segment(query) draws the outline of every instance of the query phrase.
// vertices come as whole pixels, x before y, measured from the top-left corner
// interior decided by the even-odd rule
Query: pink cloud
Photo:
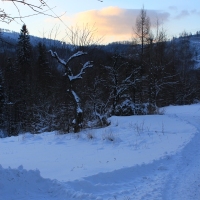
[[[140,10],[136,9],[123,9],[116,7],[107,7],[101,10],[92,10],[80,13],[77,14],[74,19],[74,24],[78,24],[80,25],[85,23],[93,25],[95,24],[95,27],[98,28],[98,36],[104,36],[107,38],[113,38],[116,40],[125,40],[125,38],[130,39],[132,36],[133,31],[133,27],[135,26],[136,19],[140,12]],[[169,19],[169,13],[152,10],[147,10],[147,14],[150,18],[152,22],[157,20],[157,18],[164,22]],[[155,23],[152,23],[152,27],[153,25]]]

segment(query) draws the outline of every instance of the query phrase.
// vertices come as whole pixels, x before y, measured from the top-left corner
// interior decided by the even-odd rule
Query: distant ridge
[[[36,36],[30,35],[30,41],[33,46],[35,46],[40,42],[44,43],[48,46],[58,46],[58,47],[63,45],[63,42],[58,40],[55,40],[47,38],[43,38]],[[17,43],[18,37],[19,39],[19,34],[21,33],[13,31],[12,31],[8,29],[4,29],[0,28],[0,34],[2,35],[0,35],[4,40],[13,44]]]

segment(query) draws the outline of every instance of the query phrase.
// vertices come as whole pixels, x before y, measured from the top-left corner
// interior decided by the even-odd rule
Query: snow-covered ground
[[[86,130],[78,134],[72,134],[60,135],[56,132],[37,134],[39,135],[32,135],[28,133],[14,137],[0,139],[0,199],[3,200],[69,200],[73,199],[82,200],[148,200],[200,200],[200,104],[186,106],[171,106],[164,108],[166,114],[162,115],[118,117],[111,117],[111,125],[107,128]]]

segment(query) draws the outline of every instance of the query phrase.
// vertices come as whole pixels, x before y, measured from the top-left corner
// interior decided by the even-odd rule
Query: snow
[[[77,52],[70,57],[67,61],[68,64],[73,58],[79,57],[83,55],[87,55],[87,53],[82,51],[79,51]]]
[[[67,63],[62,59],[59,57],[57,53],[52,51],[53,50],[49,50],[49,52],[50,52],[52,57],[56,58],[62,65],[66,66]]]
[[[85,130],[77,134],[72,133],[61,135],[56,132],[46,132],[41,134],[35,135],[28,133],[14,137],[4,138],[0,138],[0,199],[11,200],[18,200],[28,199],[41,200],[45,199],[52,200],[76,199],[87,200],[126,200],[131,199],[138,200],[142,199],[155,200],[191,200],[200,200],[200,104],[195,104],[186,106],[171,106],[163,108],[166,111],[164,115],[133,116],[121,117],[114,116],[110,118],[111,122],[110,126],[99,129],[91,129]]]
[[[91,61],[89,61],[85,63],[82,67],[80,71],[77,75],[68,75],[69,80],[71,81],[79,79],[82,79],[82,75],[86,72],[83,71],[87,68],[89,68],[93,67],[93,65]]]

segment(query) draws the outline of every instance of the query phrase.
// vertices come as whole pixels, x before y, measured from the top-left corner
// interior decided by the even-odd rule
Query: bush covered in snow
[[[116,106],[116,115],[119,116],[124,116],[137,115],[141,115],[154,114],[156,110],[156,108],[155,106],[148,103],[136,104],[134,103],[130,100],[127,99],[120,104]]]

